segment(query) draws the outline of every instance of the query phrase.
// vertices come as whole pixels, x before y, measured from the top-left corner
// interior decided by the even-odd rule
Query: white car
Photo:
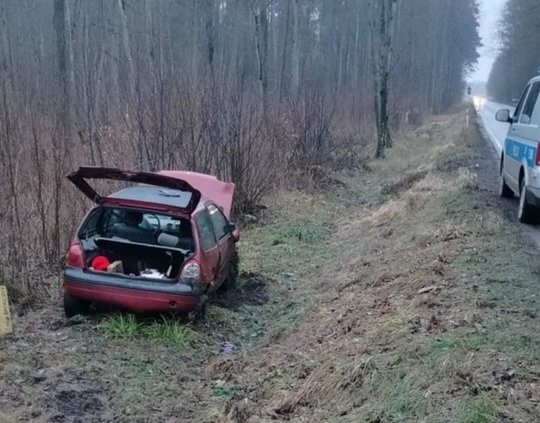
[[[501,109],[496,114],[496,120],[510,123],[500,160],[500,187],[499,192],[502,197],[513,198],[514,194],[519,195],[518,220],[523,223],[534,223],[540,215],[540,98],[540,75],[529,81],[511,117],[509,109]]]

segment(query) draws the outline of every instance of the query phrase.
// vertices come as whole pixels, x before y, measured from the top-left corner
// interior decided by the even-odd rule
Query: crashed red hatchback
[[[67,253],[64,274],[64,309],[67,317],[86,312],[93,301],[140,313],[174,312],[203,314],[209,294],[224,285],[233,283],[238,271],[238,262],[235,247],[240,235],[234,224],[229,221],[235,184],[223,182],[213,176],[186,171],[134,172],[111,168],[95,167],[82,167],[67,178],[95,203],[78,228]],[[132,184],[128,187],[107,196],[100,196],[87,180],[121,181]]]

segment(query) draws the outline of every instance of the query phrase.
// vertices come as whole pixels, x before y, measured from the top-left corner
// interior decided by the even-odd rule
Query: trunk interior
[[[158,245],[150,245],[132,242],[115,238],[95,238],[91,240],[83,241],[87,267],[94,270],[126,275],[128,276],[155,279],[176,279],[186,257],[185,252],[177,248]]]

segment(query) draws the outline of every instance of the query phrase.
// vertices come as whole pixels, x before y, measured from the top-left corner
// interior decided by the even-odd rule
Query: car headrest
[[[161,245],[167,247],[177,247],[178,244],[180,240],[180,238],[174,235],[169,234],[165,233],[161,233],[158,237],[157,241],[159,245]]]
[[[141,223],[143,219],[143,215],[141,212],[137,211],[130,210],[126,210],[124,214],[124,219],[125,223],[132,226],[136,226],[140,224]]]

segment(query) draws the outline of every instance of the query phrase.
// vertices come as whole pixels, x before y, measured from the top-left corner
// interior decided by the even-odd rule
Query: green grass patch
[[[468,352],[477,350],[486,345],[493,343],[491,339],[486,336],[470,334],[472,335],[459,335],[450,335],[434,340],[431,347],[431,351],[436,353],[439,352]]]
[[[99,327],[108,339],[132,339],[143,334],[143,323],[139,322],[135,316],[135,315],[128,313],[116,313],[105,317],[99,326]]]
[[[228,398],[233,396],[238,392],[241,390],[241,386],[238,384],[239,383],[235,381],[230,383],[224,384],[220,386],[216,386],[214,389],[214,395],[217,397],[224,397]]]
[[[331,229],[330,225],[320,224],[308,222],[296,222],[293,224],[286,224],[276,229],[276,231],[272,234],[273,238],[272,244],[276,245],[293,242],[310,243],[315,242],[319,242],[326,238],[331,233]]]
[[[455,423],[491,423],[496,421],[498,413],[496,404],[487,398],[481,398],[468,401],[464,404],[463,409],[455,421]]]
[[[131,340],[142,338],[150,339],[162,344],[179,347],[187,347],[193,344],[196,338],[194,331],[174,319],[175,318],[162,316],[160,320],[155,320],[151,321],[139,319],[134,315],[130,313],[116,313],[105,317],[99,328],[104,334],[106,338],[118,340],[120,339]]]
[[[378,374],[372,378],[371,385],[376,387],[373,393],[377,399],[369,412],[367,413],[368,421],[399,422],[418,422],[431,413],[431,405],[429,400],[425,398],[422,391],[417,385],[418,381],[414,376],[412,377],[405,374],[398,374],[394,372],[384,372]]]
[[[146,332],[155,340],[167,345],[170,345],[180,347],[188,347],[195,341],[195,332],[184,325],[183,325],[171,318],[167,318],[163,316],[160,321],[156,321],[146,328]]]

